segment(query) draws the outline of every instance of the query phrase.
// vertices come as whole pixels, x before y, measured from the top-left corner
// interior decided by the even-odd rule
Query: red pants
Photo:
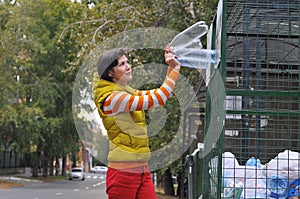
[[[145,167],[140,167],[132,169],[118,170],[111,168],[108,169],[106,179],[106,191],[109,199],[157,199],[157,198],[152,180],[148,167],[144,166]]]

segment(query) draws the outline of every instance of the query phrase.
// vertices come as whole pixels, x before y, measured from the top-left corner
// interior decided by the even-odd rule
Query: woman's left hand
[[[165,60],[166,62],[170,67],[179,71],[180,69],[180,63],[177,61],[176,56],[173,52],[173,47],[172,47],[168,45],[164,48],[165,54]]]

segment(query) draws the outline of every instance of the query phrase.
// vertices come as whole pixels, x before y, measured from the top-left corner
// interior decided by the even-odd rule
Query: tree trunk
[[[55,176],[58,176],[59,174],[59,159],[60,158],[56,157],[55,166]]]
[[[61,174],[62,176],[66,176],[66,155],[64,155],[62,161],[62,169]]]
[[[49,176],[54,176],[54,170],[53,166],[54,160],[54,156],[51,156],[49,167],[50,171],[49,172]]]
[[[40,156],[38,152],[32,152],[31,154],[31,158],[30,162],[31,160],[32,175],[34,177],[38,177],[38,172],[39,162]]]
[[[44,153],[43,166],[43,177],[46,178],[48,177],[48,157],[46,153]]]
[[[34,177],[38,177],[38,167],[34,166],[32,169],[32,176]]]
[[[178,186],[177,187],[176,196],[179,197],[181,196],[181,188],[182,184],[181,179],[182,181],[181,176],[181,171],[178,171],[177,176],[177,182]]]
[[[175,196],[174,186],[172,178],[172,174],[169,168],[168,168],[164,174],[163,178],[164,186],[164,192],[166,195]]]

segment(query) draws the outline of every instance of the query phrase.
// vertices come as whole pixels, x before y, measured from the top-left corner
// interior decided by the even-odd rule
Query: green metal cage
[[[300,52],[300,0],[220,0],[217,15],[211,26],[208,43],[212,49],[216,49],[220,62],[215,66],[211,66],[207,73],[206,134],[204,142],[203,165],[203,198],[291,198],[300,195],[300,187],[296,186],[300,178]]]

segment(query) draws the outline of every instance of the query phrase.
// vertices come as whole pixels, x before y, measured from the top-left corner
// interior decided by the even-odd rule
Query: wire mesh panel
[[[214,198],[291,198],[300,196],[300,149],[300,79],[300,53],[299,49],[300,43],[300,0],[228,0],[223,2],[226,12],[222,13],[226,21],[221,31],[225,31],[226,51],[221,52],[222,61],[227,62],[218,69],[223,72],[223,78],[225,82],[226,98],[226,111],[225,122],[222,136],[218,142],[217,149],[220,154],[205,160],[204,164],[209,165],[208,174],[215,184],[206,186],[209,197]],[[215,170],[213,165],[218,165],[219,173],[211,175]],[[218,176],[217,181],[214,175]]]
[[[204,141],[204,153],[205,161],[208,160],[210,169],[209,171],[209,175],[204,174],[204,178],[208,180],[210,176],[210,181],[204,180],[205,184],[203,189],[210,190],[210,194],[214,195],[218,195],[218,187],[219,181],[218,177],[220,174],[220,166],[218,163],[218,157],[221,157],[218,149],[222,144],[222,127],[224,123],[225,115],[225,109],[224,111],[225,103],[225,90],[223,81],[222,77],[217,69],[213,74],[207,89],[207,96],[209,103],[207,111],[207,121],[209,124],[207,128],[207,132]],[[215,160],[210,161],[212,157]]]

